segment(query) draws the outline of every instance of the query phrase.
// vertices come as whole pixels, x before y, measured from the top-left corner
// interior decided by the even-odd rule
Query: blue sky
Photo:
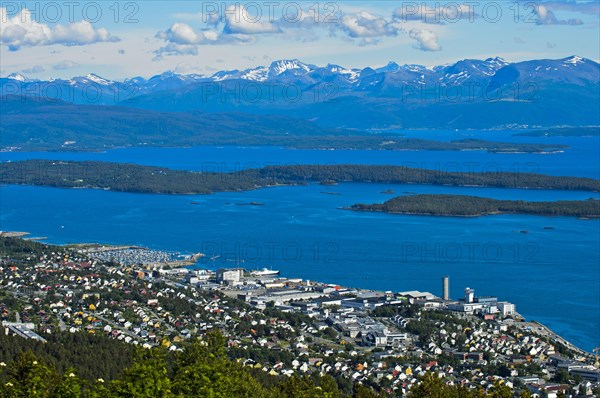
[[[18,72],[33,78],[65,78],[92,72],[113,79],[140,76],[148,77],[169,70],[184,73],[210,74],[222,69],[242,69],[268,64],[273,60],[294,58],[319,65],[333,63],[348,67],[381,66],[390,61],[421,64],[431,66],[454,62],[466,58],[485,58],[499,56],[511,61],[541,58],[560,58],[577,55],[598,61],[600,57],[600,2],[568,0],[522,1],[513,0],[447,1],[271,1],[238,2],[206,1],[65,1],[0,1],[0,76]]]

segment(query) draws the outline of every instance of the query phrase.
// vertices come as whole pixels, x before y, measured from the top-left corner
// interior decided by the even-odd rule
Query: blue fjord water
[[[51,243],[92,242],[139,245],[188,253],[202,251],[214,260],[203,260],[201,266],[216,268],[238,264],[250,269],[269,267],[280,269],[283,275],[359,287],[398,291],[417,289],[440,294],[442,275],[450,275],[452,297],[460,298],[465,287],[475,288],[479,295],[496,295],[517,305],[517,310],[528,318],[538,320],[580,347],[591,351],[600,341],[600,221],[573,218],[506,215],[470,218],[407,216],[352,212],[339,208],[353,204],[381,202],[390,198],[381,192],[391,188],[398,194],[427,193],[457,193],[499,198],[533,200],[583,199],[600,196],[596,193],[558,191],[378,184],[341,184],[333,187],[314,184],[304,187],[278,187],[247,192],[184,196],[130,194],[97,190],[71,190],[23,186],[1,186],[0,191],[0,230],[27,230],[38,236],[46,236]],[[286,150],[277,148],[202,147],[177,149],[151,148],[113,150],[101,153],[2,153],[1,161],[35,158],[118,161],[199,170],[232,170],[269,164],[310,163],[355,163],[416,165],[452,171],[458,168],[480,170],[532,170],[553,175],[574,175],[598,178],[598,138],[568,138],[573,150],[550,155],[418,151],[402,152]],[[538,137],[520,137],[525,142],[544,142]],[[261,202],[264,206],[248,206],[248,202]],[[552,138],[553,142],[565,142],[565,138]],[[441,138],[454,134],[441,132]]]

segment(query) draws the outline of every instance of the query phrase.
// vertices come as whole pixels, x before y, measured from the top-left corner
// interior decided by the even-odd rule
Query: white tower
[[[473,303],[474,301],[474,293],[475,293],[474,289],[467,287],[465,290],[465,302],[468,303]]]
[[[448,276],[444,276],[442,280],[442,291],[443,293],[442,298],[445,300],[449,300],[449,278]]]

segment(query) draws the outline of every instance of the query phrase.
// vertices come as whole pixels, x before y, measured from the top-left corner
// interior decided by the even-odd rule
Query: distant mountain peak
[[[88,75],[75,77],[71,80],[75,82],[88,82],[90,81],[97,84],[102,85],[110,85],[114,83],[113,81],[104,78],[99,76],[98,75],[93,73],[89,73]]]
[[[571,56],[564,59],[563,58],[563,63],[575,65],[582,64],[586,62],[586,59],[578,56]]]
[[[347,69],[339,65],[335,64],[328,63],[325,67],[325,69],[331,72],[339,72],[344,71]]]
[[[9,79],[23,82],[25,82],[29,80],[24,76],[22,74],[16,73],[12,73],[6,77]]]
[[[153,77],[154,78],[167,78],[179,75],[177,74],[172,70],[167,70],[169,71],[165,71],[162,73]]]
[[[396,62],[390,61],[387,65],[376,69],[377,72],[395,72],[399,70],[401,68],[400,67]]]
[[[280,60],[272,62],[269,68],[269,75],[273,76],[277,76],[288,71],[297,71],[305,73],[310,71],[314,68],[302,62],[297,59],[293,59],[291,60]]]

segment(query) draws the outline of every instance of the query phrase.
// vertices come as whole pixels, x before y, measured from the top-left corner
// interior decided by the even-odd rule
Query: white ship
[[[270,276],[279,275],[280,272],[281,271],[264,268],[262,270],[258,270],[254,271],[251,272],[251,275],[257,277],[266,276]]]

